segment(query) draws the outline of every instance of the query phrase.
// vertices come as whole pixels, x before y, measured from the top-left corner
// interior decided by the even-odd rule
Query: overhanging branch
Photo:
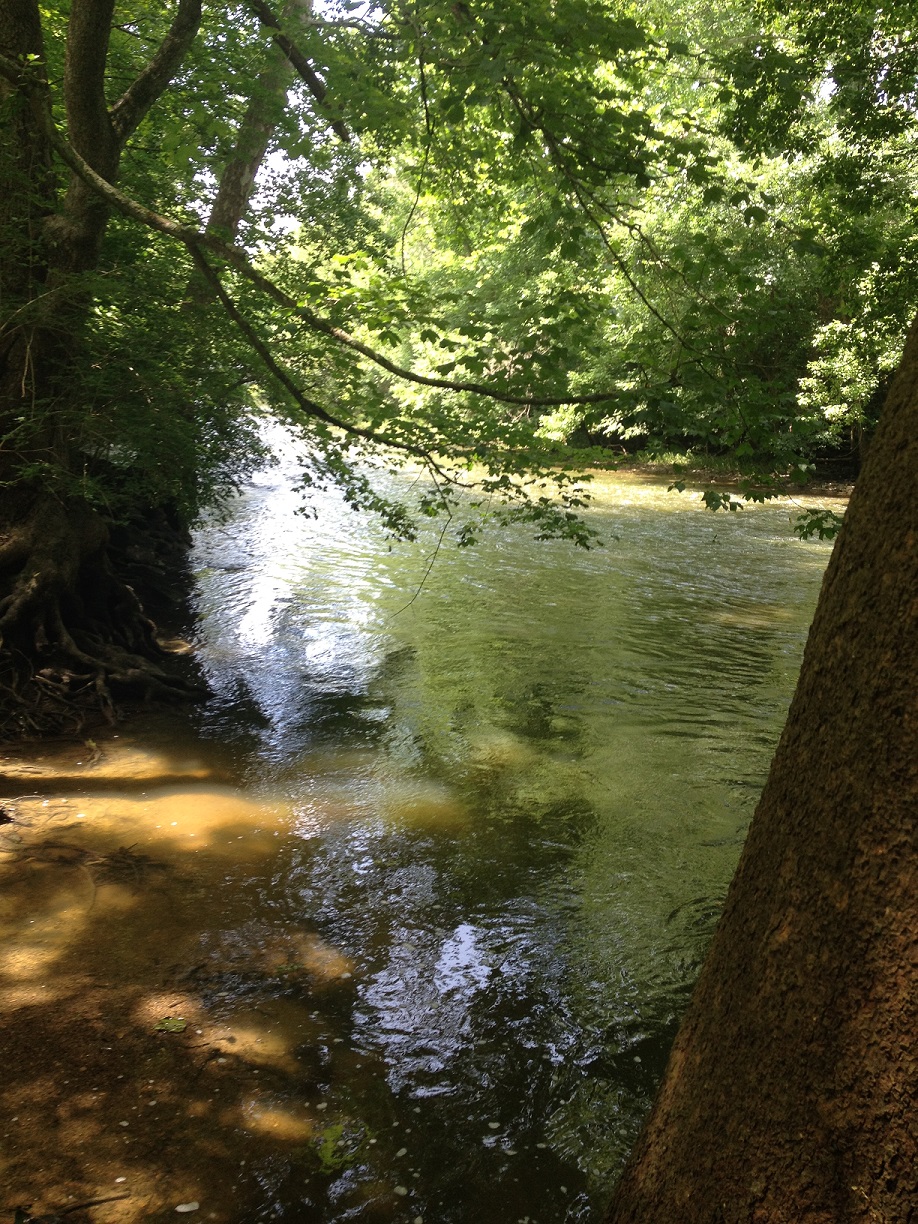
[[[16,84],[30,91],[51,145],[66,164],[117,212],[192,249],[206,249],[219,256],[237,272],[288,312],[311,332],[324,335],[339,345],[358,353],[402,381],[457,393],[468,393],[499,402],[533,408],[587,405],[610,402],[618,397],[618,391],[596,393],[591,395],[538,397],[505,392],[482,383],[449,380],[421,374],[403,367],[301,304],[274,282],[256,269],[242,249],[215,236],[158,213],[134,200],[94,171],[59,131],[48,110],[46,87],[7,57],[0,55],[0,73]]]
[[[376,431],[354,425],[336,417],[306,395],[289,374],[275,359],[268,345],[239,310],[226,290],[218,274],[208,261],[200,247],[190,246],[190,253],[197,269],[213,290],[226,312],[269,371],[291,396],[306,415],[357,437],[409,453],[431,463],[433,457],[426,449]]]
[[[437,460],[432,450],[418,444],[413,444],[378,431],[355,425],[336,417],[306,395],[289,374],[274,358],[269,347],[238,309],[223,285],[218,275],[199,248],[191,247],[190,254],[203,278],[209,283],[225,310],[267,369],[284,388],[306,415],[340,430],[346,434],[408,454],[422,461],[435,483],[438,477],[453,486],[467,487]]]

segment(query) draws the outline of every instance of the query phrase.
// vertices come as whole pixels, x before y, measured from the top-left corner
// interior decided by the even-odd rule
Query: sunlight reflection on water
[[[90,764],[67,757],[18,766],[17,841],[0,842],[7,886],[0,1002],[9,1018],[91,988],[122,992],[126,1032],[179,1014],[189,1026],[190,1090],[173,1083],[174,1193],[206,1202],[212,1220],[369,1221],[494,1224],[599,1220],[609,1180],[635,1135],[714,920],[789,699],[828,547],[791,538],[787,507],[760,507],[716,519],[650,481],[602,478],[595,512],[608,546],[586,554],[503,529],[477,551],[443,550],[414,602],[432,545],[391,547],[379,529],[322,494],[319,520],[298,516],[282,470],[271,470],[241,497],[232,522],[209,526],[198,537],[201,658],[216,697],[199,716],[108,741]],[[166,1176],[153,1159],[134,1158],[134,1176]]]

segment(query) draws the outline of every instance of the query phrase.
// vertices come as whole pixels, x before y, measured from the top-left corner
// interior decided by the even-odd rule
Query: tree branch
[[[538,397],[503,392],[485,384],[451,380],[420,374],[400,366],[376,350],[302,305],[252,265],[244,251],[218,237],[157,213],[129,197],[97,173],[63,136],[54,123],[47,106],[47,89],[39,79],[29,76],[14,62],[0,54],[0,72],[10,80],[30,87],[50,143],[65,163],[110,206],[123,215],[181,243],[189,249],[206,249],[220,256],[237,272],[288,312],[310,331],[327,336],[341,346],[356,352],[401,380],[453,392],[474,394],[500,402],[529,407],[549,407],[605,403],[617,398],[618,390],[582,396]]]
[[[170,28],[159,48],[142,71],[111,109],[111,121],[113,129],[122,147],[126,141],[168,86],[181,64],[199,29],[201,17],[201,0],[179,0],[177,12]]]
[[[261,23],[273,31],[273,40],[286,56],[320,107],[325,107],[328,89],[307,58],[287,35],[283,33],[280,20],[268,4],[260,0],[249,0],[248,6]],[[324,117],[328,119],[329,125],[342,141],[350,143],[350,133],[343,121],[331,117],[326,113]]]
[[[286,371],[274,358],[269,347],[238,309],[223,285],[216,271],[209,263],[201,250],[191,247],[190,253],[199,272],[210,285],[226,311],[266,367],[291,396],[305,414],[350,435],[406,453],[422,460],[435,482],[438,475],[449,484],[458,486],[462,483],[438,462],[431,450],[421,445],[408,442],[368,428],[357,426],[334,416],[306,395]]]
[[[334,416],[314,401],[308,398],[287,372],[274,358],[269,347],[238,309],[223,285],[217,272],[210,264],[199,247],[193,245],[188,249],[198,270],[213,290],[230,318],[236,325],[268,370],[292,397],[305,414],[354,436],[406,452],[430,462],[431,458],[430,452],[426,449],[366,428],[354,425]]]
[[[64,95],[68,128],[75,149],[104,177],[113,177],[118,164],[119,148],[105,98],[105,72],[115,0],[73,0],[69,19],[64,70]]]

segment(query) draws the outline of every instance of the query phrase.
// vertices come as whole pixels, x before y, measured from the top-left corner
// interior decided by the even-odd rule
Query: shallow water
[[[183,1202],[209,1220],[495,1224],[596,1221],[649,1100],[722,898],[784,717],[829,547],[793,538],[785,504],[714,517],[649,480],[601,477],[596,510],[608,546],[586,553],[506,529],[475,550],[442,549],[425,579],[435,536],[418,548],[395,546],[328,496],[316,521],[298,516],[282,470],[266,473],[237,503],[232,521],[203,530],[197,543],[201,657],[216,696],[206,709],[8,764],[11,823],[0,828],[4,890],[0,1009],[58,1044],[52,1075],[11,1074],[3,1102],[8,1117],[43,1119],[44,1156],[11,1125],[0,1160],[9,1182],[56,1206],[115,1193],[129,1196],[87,1210],[98,1221],[168,1219]]]

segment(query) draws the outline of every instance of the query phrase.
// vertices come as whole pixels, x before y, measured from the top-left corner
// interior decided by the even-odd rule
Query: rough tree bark
[[[791,710],[707,959],[675,1044],[654,1109],[612,1201],[608,1224],[913,1224],[918,1218],[918,790],[918,324],[916,319],[826,575]]]

